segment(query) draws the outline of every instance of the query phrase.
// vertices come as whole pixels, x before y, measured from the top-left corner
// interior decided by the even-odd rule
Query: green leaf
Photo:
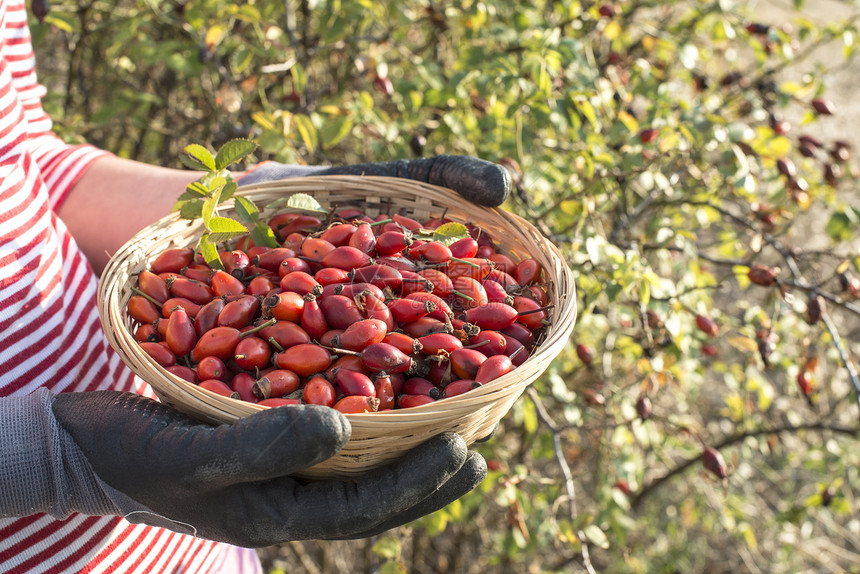
[[[375,543],[372,548],[373,552],[380,557],[387,559],[397,559],[401,553],[401,545],[399,540],[392,536],[384,536]]]
[[[240,196],[235,198],[235,207],[237,214],[239,220],[249,226],[254,225],[257,221],[259,217],[259,211],[256,205],[246,198]]]
[[[406,574],[407,570],[403,564],[399,562],[395,561],[387,561],[380,565],[379,574]]]
[[[313,196],[302,193],[298,193],[289,197],[287,204],[289,208],[307,211],[321,212],[325,213],[326,211]]]
[[[846,207],[832,214],[826,226],[826,231],[830,237],[837,241],[843,241],[852,237],[857,231],[858,225],[860,225],[860,210],[853,207]]]
[[[590,541],[595,545],[603,549],[609,548],[609,539],[601,528],[593,523],[584,527],[583,531],[586,537]]]
[[[220,192],[220,197],[219,204],[224,202],[232,198],[238,189],[238,184],[234,180],[230,179],[225,183]]]
[[[205,201],[205,200],[201,198],[178,203],[178,210],[181,218],[189,220],[194,220],[200,218],[202,215],[202,211]]]
[[[204,234],[198,242],[198,249],[209,267],[213,269],[223,269],[223,265],[220,259],[217,246],[210,234]]]
[[[216,195],[215,197],[211,197],[205,200],[202,206],[201,215],[204,225],[208,228],[211,220],[214,215],[218,202],[218,196]]]
[[[210,190],[199,181],[194,181],[186,186],[186,190],[179,198],[179,200],[192,199],[210,196]]]
[[[208,171],[209,168],[204,164],[198,160],[186,154],[183,153],[179,155],[180,162],[186,167],[193,170],[198,171]]]
[[[45,17],[45,23],[52,25],[65,32],[70,33],[77,33],[80,27],[79,20],[75,17],[73,13],[66,13],[55,10],[51,10]]]
[[[466,238],[470,236],[468,229],[465,225],[454,222],[450,222],[442,225],[435,229],[433,235],[432,240],[437,241],[446,245],[450,245],[458,240]]]
[[[295,91],[300,94],[304,92],[308,81],[308,77],[304,67],[299,64],[294,64],[290,69],[290,73]]]
[[[251,229],[251,237],[256,245],[265,246],[275,248],[279,246],[278,242],[271,228],[264,222],[259,222]]]
[[[190,144],[183,149],[185,156],[180,156],[186,158],[190,158],[192,162],[196,160],[197,165],[209,171],[215,171],[216,169],[215,161],[210,151],[204,147],[198,144]]]
[[[210,235],[213,242],[219,242],[234,238],[242,235],[248,233],[248,229],[238,221],[230,218],[219,216],[215,216],[210,219],[208,226],[211,232]]]
[[[328,149],[336,145],[345,137],[349,134],[353,126],[353,122],[346,116],[339,116],[325,123],[320,131],[320,138],[322,149]]]
[[[296,127],[305,146],[311,151],[317,150],[318,136],[316,129],[308,116],[300,114],[297,114],[293,116]]]
[[[245,139],[234,139],[227,142],[218,150],[214,160],[214,168],[221,171],[230,165],[243,159],[255,151],[259,145],[256,142]]]

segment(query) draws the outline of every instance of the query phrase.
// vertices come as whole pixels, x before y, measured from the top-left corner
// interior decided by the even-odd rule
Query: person
[[[177,196],[198,174],[125,160],[89,145],[67,145],[52,133],[52,123],[40,104],[45,90],[37,81],[24,0],[0,0],[0,366],[0,571],[7,572],[258,572],[262,568],[254,548],[298,539],[350,539],[375,535],[434,511],[472,490],[486,475],[485,461],[453,433],[444,433],[415,448],[390,466],[372,471],[354,481],[299,481],[292,475],[335,454],[350,437],[349,420],[333,409],[311,405],[267,409],[230,425],[203,425],[152,398],[151,390],[128,370],[102,335],[96,303],[97,274],[113,252],[141,228],[169,212]],[[307,169],[267,162],[249,173],[246,182],[317,173],[377,173],[444,183],[479,203],[499,203],[509,191],[510,180],[499,166],[468,157],[446,156],[390,163]]]

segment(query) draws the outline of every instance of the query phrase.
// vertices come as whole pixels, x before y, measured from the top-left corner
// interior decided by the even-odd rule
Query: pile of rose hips
[[[173,248],[160,252],[139,275],[126,309],[135,322],[134,336],[146,354],[169,371],[214,393],[268,406],[305,403],[327,405],[347,414],[411,407],[462,394],[506,374],[526,360],[548,322],[545,313],[550,306],[540,264],[530,257],[518,261],[498,251],[492,239],[476,225],[463,226],[461,238],[441,242],[434,234],[447,220],[419,221],[401,214],[368,217],[359,209],[345,209],[324,219],[304,213],[281,213],[268,220],[279,247],[260,247],[245,236],[230,250],[220,252],[223,269],[212,270],[191,248]]]

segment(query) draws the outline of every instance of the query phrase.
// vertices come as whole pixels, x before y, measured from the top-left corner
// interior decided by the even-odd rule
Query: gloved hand
[[[512,185],[509,172],[501,165],[471,156],[440,155],[433,157],[329,167],[294,166],[273,162],[266,162],[238,180],[240,186],[292,177],[311,175],[367,175],[404,178],[449,188],[457,192],[472,203],[493,207],[502,204],[510,194]]]
[[[228,425],[212,426],[198,423],[167,405],[130,393],[100,391],[80,393],[61,393],[53,399],[52,410],[64,433],[64,456],[73,458],[76,448],[85,457],[117,512],[132,522],[146,523],[244,547],[261,547],[292,540],[363,538],[402,525],[447,505],[473,489],[486,475],[485,460],[467,449],[460,435],[446,432],[417,447],[390,466],[370,471],[356,480],[301,481],[287,476],[331,457],[343,447],[352,432],[347,418],[332,408],[313,405],[298,405],[268,409]]]

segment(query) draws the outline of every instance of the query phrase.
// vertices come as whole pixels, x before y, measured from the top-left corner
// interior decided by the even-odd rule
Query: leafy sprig
[[[205,230],[198,242],[197,249],[211,268],[216,269],[224,268],[218,253],[217,244],[246,234],[250,232],[255,242],[262,245],[276,246],[276,241],[272,232],[264,222],[259,221],[259,211],[252,202],[242,197],[235,197],[235,208],[238,219],[218,215],[218,206],[234,197],[238,187],[227,167],[251,155],[258,147],[254,141],[243,139],[235,139],[227,142],[214,153],[200,144],[191,144],[185,147],[180,157],[183,164],[190,168],[205,172],[199,179],[189,184],[178,199],[173,208],[184,219],[193,220],[202,219]]]
[[[210,150],[200,144],[191,144],[185,147],[180,157],[183,164],[192,169],[205,172],[200,178],[189,184],[174,204],[173,211],[179,213],[180,217],[191,221],[202,219],[205,230],[198,242],[197,249],[211,269],[224,269],[216,244],[249,234],[255,245],[278,247],[277,239],[255,203],[244,197],[235,195],[238,187],[227,167],[251,155],[258,147],[256,142],[244,139],[234,139],[227,142],[213,154]],[[314,198],[306,194],[294,194],[288,198],[278,199],[264,207],[268,210],[284,206],[307,211],[326,212]],[[232,198],[237,219],[218,215],[218,206]]]

